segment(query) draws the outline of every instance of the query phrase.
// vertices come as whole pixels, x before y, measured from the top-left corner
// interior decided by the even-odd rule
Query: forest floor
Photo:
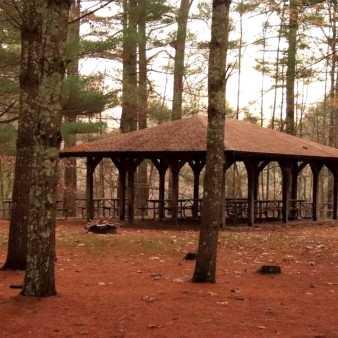
[[[292,223],[259,224],[253,227],[241,226],[228,226],[219,233],[217,276],[217,284],[194,284],[189,281],[194,271],[195,261],[183,260],[186,253],[196,251],[198,240],[198,225],[184,223],[174,228],[168,224],[145,221],[136,222],[136,227],[130,228],[122,223],[116,234],[101,235],[89,233],[84,229],[86,220],[57,221],[57,247],[56,280],[58,295],[54,297],[40,298],[18,296],[20,290],[9,288],[10,284],[23,282],[24,272],[0,271],[0,337],[18,338],[81,337],[103,338],[134,337],[212,338],[217,337],[313,337],[338,337],[338,222]],[[8,228],[8,221],[0,221],[0,266],[4,263],[6,256]],[[282,273],[277,275],[263,275],[256,272],[263,265],[280,265]]]

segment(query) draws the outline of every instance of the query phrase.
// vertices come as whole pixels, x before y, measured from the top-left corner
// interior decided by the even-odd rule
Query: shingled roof
[[[115,155],[145,154],[151,156],[157,153],[188,152],[195,152],[202,153],[206,151],[207,128],[207,116],[203,115],[198,115],[191,117],[166,123],[153,127],[111,137],[65,149],[60,152],[60,157],[78,157],[97,156],[108,157]],[[225,152],[240,156],[250,155],[251,156],[261,156],[269,158],[289,157],[301,160],[308,160],[312,159],[333,161],[338,159],[338,149],[319,144],[315,142],[293,136],[243,121],[231,119],[226,119],[224,147]]]

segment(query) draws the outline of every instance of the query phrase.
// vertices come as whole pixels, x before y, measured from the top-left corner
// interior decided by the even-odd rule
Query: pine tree
[[[224,136],[225,114],[225,85],[226,81],[225,77],[226,59],[228,44],[230,0],[213,0],[212,22],[208,76],[208,121],[207,144],[207,155],[204,179],[203,208],[201,219],[201,226],[196,264],[192,282],[197,283],[216,283],[216,265],[218,233],[219,228],[222,224],[222,217],[224,205],[223,189],[224,165]]]
[[[23,290],[20,294],[30,296],[51,296],[56,294],[54,269],[55,255],[55,216],[57,165],[61,140],[61,105],[62,83],[65,70],[65,64],[68,18],[70,4],[69,0],[53,1],[36,0],[23,3],[21,30],[22,41],[21,46],[20,97],[20,109],[18,143],[18,153],[23,149],[23,144],[19,141],[26,140],[25,148],[30,154],[29,158],[30,166],[25,168],[25,174],[20,170],[15,171],[15,180],[28,177],[29,185],[28,217],[26,224],[28,228],[27,255],[27,263]],[[25,156],[17,158],[16,169],[25,164]],[[15,190],[13,196],[13,204],[18,200],[16,194],[20,194],[20,190]],[[29,125],[30,130],[25,130],[25,125]]]

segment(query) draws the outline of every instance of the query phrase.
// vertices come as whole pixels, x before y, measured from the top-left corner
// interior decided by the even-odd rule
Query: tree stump
[[[257,271],[257,273],[264,274],[280,274],[281,272],[281,268],[280,266],[266,265],[262,265]]]

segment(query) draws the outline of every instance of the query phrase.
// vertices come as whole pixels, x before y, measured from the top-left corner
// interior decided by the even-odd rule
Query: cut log
[[[85,227],[89,233],[90,232],[100,234],[113,234],[117,233],[117,229],[119,226],[119,224],[113,223],[109,221],[110,217],[97,221],[97,222],[90,220]]]

